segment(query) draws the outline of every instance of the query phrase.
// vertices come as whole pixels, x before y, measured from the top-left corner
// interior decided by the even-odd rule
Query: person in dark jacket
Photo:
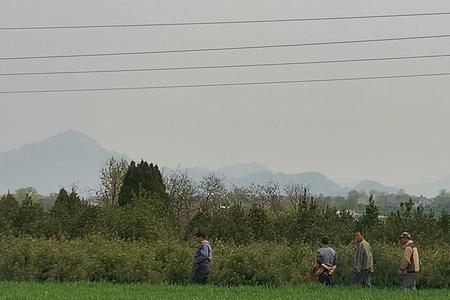
[[[193,283],[196,284],[207,284],[209,274],[211,270],[212,254],[212,249],[210,243],[206,239],[206,235],[202,232],[198,232],[196,235],[196,239],[198,244],[197,249],[195,253],[194,260]]]
[[[318,270],[317,274],[318,276],[319,282],[325,285],[330,286],[332,285],[332,275],[336,272],[336,268],[338,263],[337,252],[330,246],[330,242],[329,238],[325,236],[321,238],[322,247],[316,251],[315,256],[315,260]]]

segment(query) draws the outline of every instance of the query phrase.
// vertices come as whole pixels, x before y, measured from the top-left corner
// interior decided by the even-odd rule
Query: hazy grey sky
[[[450,77],[282,85],[139,91],[10,95],[0,95],[0,151],[16,148],[22,144],[43,139],[68,129],[79,130],[95,138],[105,147],[167,166],[200,166],[213,167],[251,161],[260,162],[277,171],[291,172],[318,171],[341,183],[371,178],[389,184],[434,180],[450,174]],[[291,43],[422,35],[450,34],[450,16],[270,24],[222,25],[187,27],[21,31],[0,31],[0,57],[57,54],[153,50]],[[118,1],[2,0],[0,6],[0,26],[26,26],[141,23],[288,18],[450,11],[450,2],[445,0],[307,1],[254,0],[242,1]],[[65,75],[19,77],[0,77],[0,90],[77,88],[249,81],[292,80],[333,77],[392,75],[396,74],[450,72],[450,58],[419,60],[217,70],[176,71],[114,74]],[[70,70],[277,62],[413,55],[450,54],[450,38],[414,41],[201,53],[161,54],[136,56],[10,61],[0,61],[0,72]]]

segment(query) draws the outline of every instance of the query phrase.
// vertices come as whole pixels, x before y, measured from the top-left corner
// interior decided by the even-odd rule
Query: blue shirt
[[[212,249],[208,241],[205,241],[198,245],[197,250],[194,257],[194,261],[195,265],[206,264],[211,264],[212,258]]]
[[[316,251],[316,259],[317,263],[322,264],[324,264],[331,267],[332,266],[336,266],[338,263],[337,254],[335,250],[329,246],[325,245],[323,247]]]

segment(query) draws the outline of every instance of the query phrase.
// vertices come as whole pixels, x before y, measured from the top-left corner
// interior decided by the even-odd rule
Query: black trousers
[[[318,276],[318,278],[320,283],[321,283],[327,286],[332,286],[331,276],[328,272],[324,271]]]
[[[370,272],[367,270],[361,270],[360,272],[356,272],[353,279],[353,284],[356,285],[361,285],[365,288],[371,288]]]
[[[210,265],[204,264],[200,265],[196,265],[194,268],[193,277],[193,283],[203,285],[208,283],[208,277],[211,268]]]
[[[416,285],[417,281],[418,273],[408,273],[403,276],[402,277],[402,286],[404,290],[409,290],[416,291],[417,289]]]

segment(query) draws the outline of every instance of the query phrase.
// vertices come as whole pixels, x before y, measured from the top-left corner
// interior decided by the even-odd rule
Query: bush
[[[80,240],[51,240],[7,237],[2,239],[0,246],[0,280],[20,281],[107,281],[123,283],[138,282],[159,283],[163,282],[174,283],[187,283],[191,281],[192,264],[195,245],[176,241],[160,241],[151,243],[140,241],[107,240],[96,237]],[[214,245],[213,267],[210,279],[212,283],[230,285],[275,285],[304,283],[308,281],[308,270],[316,249],[307,244],[269,243],[264,242],[241,245],[217,242]],[[422,248],[419,244],[423,265],[419,278],[419,286],[430,288],[445,288],[450,286],[450,250],[448,246],[429,246]],[[395,244],[373,243],[375,270],[373,281],[375,286],[385,287],[396,286],[400,283],[398,268],[400,249]],[[334,280],[338,284],[349,285],[353,275],[353,245],[344,245],[337,247],[340,263]]]

